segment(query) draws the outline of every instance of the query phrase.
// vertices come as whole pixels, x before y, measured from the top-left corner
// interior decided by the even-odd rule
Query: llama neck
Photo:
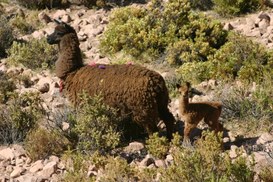
[[[79,42],[76,34],[73,33],[69,34],[68,34],[62,37],[62,39],[59,44],[59,57],[56,63],[56,76],[62,79],[66,78],[66,77],[70,72],[74,71],[79,68],[83,66],[83,63],[81,55],[81,51],[79,47]]]
[[[179,106],[180,112],[185,113],[186,113],[189,105],[189,100],[188,95],[184,96],[181,96]]]

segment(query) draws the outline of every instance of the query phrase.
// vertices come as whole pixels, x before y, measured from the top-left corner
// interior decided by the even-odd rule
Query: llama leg
[[[191,132],[195,127],[196,126],[185,121],[184,124],[185,122],[184,131],[184,136],[183,143],[187,145],[191,143],[190,140],[190,134]]]
[[[172,136],[174,128],[174,125],[175,119],[172,114],[168,109],[168,107],[164,112],[160,112],[160,119],[162,119],[166,127],[167,133],[167,137],[170,141],[171,140],[173,136]]]
[[[152,123],[148,123],[150,124],[145,124],[144,127],[147,132],[149,136],[153,134],[154,133],[159,131],[158,128],[154,122],[154,124]]]
[[[141,110],[137,111],[134,111],[133,116],[133,120],[144,127],[144,128],[148,134],[148,135],[152,135],[154,133],[159,131],[156,123],[157,123],[158,120],[157,113],[152,111],[146,110],[139,111]]]

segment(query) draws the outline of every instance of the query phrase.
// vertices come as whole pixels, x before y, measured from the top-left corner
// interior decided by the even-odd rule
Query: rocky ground
[[[64,10],[44,11],[39,14],[39,19],[48,25],[43,29],[36,31],[30,35],[20,38],[27,39],[31,37],[38,38],[44,37],[52,32],[54,27],[54,23],[49,21],[48,17],[59,19],[72,25],[77,31],[80,42],[80,47],[86,56],[85,62],[108,63],[112,63],[109,59],[100,55],[98,48],[100,34],[105,30],[108,20],[109,12],[103,9],[97,10],[89,9],[82,7],[74,6]],[[59,181],[67,170],[62,160],[55,155],[43,160],[33,161],[27,156],[26,152],[22,146],[18,144],[10,146],[0,146],[0,181],[18,181],[22,182],[43,181]],[[30,88],[26,88],[22,85],[18,86],[18,91],[23,92],[36,91],[41,93],[42,97],[45,101],[45,106],[51,106],[51,110],[57,109],[65,105],[67,101],[62,96],[59,92],[59,81],[57,77],[45,70],[40,73],[35,73],[30,70],[21,68],[8,68],[4,58],[0,63],[0,71],[7,72],[14,72],[20,74],[26,74],[31,76],[31,80],[35,83]],[[272,35],[273,27],[273,11],[269,11],[249,15],[225,22],[225,29],[238,31],[252,38],[270,48],[273,46],[273,39]],[[243,142],[239,142],[234,134],[230,131],[224,140],[228,145],[230,156],[236,158],[236,148],[242,148],[246,155],[253,155],[257,163],[256,167],[259,169],[265,165],[269,165],[273,166],[273,130]],[[124,148],[123,152],[126,157],[137,153],[144,154],[137,164],[142,167],[167,167],[173,160],[171,154],[164,160],[157,160],[145,152],[145,147],[143,143],[137,142],[133,142]],[[171,111],[177,116],[178,101],[174,99],[171,104]],[[90,166],[89,171],[86,172],[87,175],[99,175],[100,172]],[[199,85],[201,89],[206,85],[213,83],[213,80]],[[18,12],[17,7],[9,10],[14,13]],[[167,75],[165,72],[161,75]]]

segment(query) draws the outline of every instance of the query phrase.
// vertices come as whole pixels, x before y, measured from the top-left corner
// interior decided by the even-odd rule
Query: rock
[[[264,20],[260,21],[258,25],[260,30],[261,34],[263,34],[267,32],[267,28],[268,28],[270,24],[266,21],[268,20],[262,19]]]
[[[46,32],[42,30],[38,30],[36,31],[35,31],[31,34],[33,38],[38,39],[44,38],[46,33]]]
[[[13,170],[10,175],[11,178],[15,178],[19,177],[22,173],[26,171],[27,170],[22,167],[16,166]]]
[[[63,131],[67,131],[70,127],[70,124],[67,122],[62,122],[62,129]]]
[[[25,160],[21,158],[16,158],[15,161],[15,165],[18,166],[22,166],[24,164]]]
[[[131,142],[126,148],[125,146],[124,152],[130,153],[134,153],[140,151],[145,148],[143,143],[137,142]]]
[[[44,84],[38,87],[38,89],[41,93],[45,93],[49,91],[50,87],[49,83],[44,83]]]
[[[15,156],[15,157],[19,157],[27,155],[26,154],[26,152],[22,145],[18,145],[16,144],[11,147],[15,150],[13,152]]]
[[[47,23],[52,22],[52,19],[43,11],[39,13],[38,16],[39,20],[45,23],[45,24],[49,24]]]
[[[237,157],[237,151],[238,147],[235,145],[231,145],[229,153],[230,158],[234,159],[235,158]]]
[[[39,182],[38,177],[35,176],[35,175],[27,173],[28,174],[25,174],[17,178],[16,179],[17,182],[38,182],[38,180]]]
[[[154,159],[149,155],[146,155],[146,156],[139,164],[140,167],[147,167],[154,163]]]
[[[268,163],[268,159],[270,158],[268,155],[268,153],[260,151],[258,152],[253,152],[254,157],[255,161],[258,165],[266,165]]]
[[[57,166],[59,169],[64,170],[66,168],[64,163],[62,161],[58,163]]]
[[[62,21],[66,23],[70,23],[72,20],[70,16],[66,14],[64,16],[63,14]]]
[[[57,164],[60,160],[59,157],[53,155],[49,157],[49,161],[55,161]]]
[[[262,20],[260,21],[265,20],[268,25],[269,25],[271,20],[270,16],[266,13],[263,13],[263,12],[259,14],[258,18]]]
[[[225,30],[229,31],[234,29],[234,27],[230,24],[232,23],[226,23],[223,28]]]
[[[273,142],[273,135],[272,135],[269,133],[263,133],[258,139],[256,143],[259,144],[265,144],[271,142]]]
[[[223,139],[223,143],[227,143],[230,142],[230,138],[228,137],[224,137]]]
[[[33,164],[29,170],[31,173],[35,173],[41,170],[42,168],[43,170],[44,164],[43,166],[43,161],[41,160],[36,161],[34,164]]]
[[[159,159],[154,161],[155,162],[155,166],[158,167],[166,168],[167,166],[164,160]]]
[[[61,180],[57,174],[53,174],[51,178],[50,182],[57,182],[61,181]]]
[[[0,152],[0,158],[8,159],[11,160],[15,158],[15,156],[13,152],[14,150],[10,148],[4,148],[6,149],[2,149]]]
[[[53,14],[52,18],[53,16],[53,19],[62,19],[63,16],[67,14],[65,10],[58,10]]]
[[[42,177],[43,179],[47,179],[51,177],[51,174],[52,176],[55,172],[57,168],[57,163],[54,161],[47,163],[39,173]]]

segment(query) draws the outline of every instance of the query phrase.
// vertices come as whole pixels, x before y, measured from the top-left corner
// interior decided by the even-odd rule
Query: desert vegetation
[[[259,19],[258,11],[263,11],[272,18],[270,1],[182,0],[118,1],[102,0],[32,1],[20,0],[16,1],[0,0],[0,145],[0,176],[6,180],[26,181],[27,179],[67,181],[223,181],[253,181],[258,178],[266,182],[272,180],[272,135],[273,101],[272,80],[273,70],[271,38],[267,34],[270,29],[269,24],[266,31],[262,29],[263,21]],[[53,18],[60,19],[73,29],[73,36],[77,35],[77,56],[80,60],[80,67],[88,63],[91,71],[107,71],[114,67],[124,67],[118,71],[125,75],[130,70],[138,69],[137,64],[155,71],[147,72],[153,75],[159,75],[156,80],[164,80],[164,85],[155,90],[164,90],[164,106],[170,110],[176,119],[172,140],[167,140],[166,123],[159,122],[157,127],[159,131],[146,136],[142,125],[138,125],[123,115],[128,108],[121,102],[126,94],[123,94],[121,81],[111,75],[102,81],[84,76],[76,80],[83,80],[94,88],[98,88],[106,82],[110,82],[104,90],[111,90],[110,83],[116,83],[113,93],[121,93],[122,97],[111,102],[119,104],[120,108],[108,104],[107,98],[98,91],[91,95],[74,88],[72,100],[81,101],[74,106],[67,100],[65,88],[62,93],[60,88],[70,86],[65,81],[62,85],[59,81],[67,76],[67,70],[58,63],[59,47],[48,44],[45,38],[57,27],[53,22],[44,23],[41,17],[41,11]],[[228,129],[224,133],[223,140],[219,141],[220,135],[209,131],[204,123],[200,122],[193,132],[195,138],[191,146],[182,146],[184,125],[181,118],[177,117],[180,92],[177,91],[176,84],[190,81],[193,87],[200,91],[199,96],[193,95],[194,91],[188,90],[193,102],[218,100],[222,103],[222,112],[218,120]],[[248,20],[248,13],[257,13],[251,31],[259,29],[252,38],[244,35],[245,30],[237,31],[240,24],[244,24],[244,19]],[[18,152],[12,146],[22,146],[26,153],[5,156],[5,148]],[[144,94],[131,95],[129,103],[140,102]],[[239,23],[232,23],[234,30],[223,27],[232,20]],[[83,82],[73,81],[78,87],[83,86]],[[125,83],[136,82],[137,75],[133,75],[133,80]],[[142,81],[139,87],[144,88],[146,82]],[[52,173],[45,175],[47,170],[52,169]],[[72,64],[71,71],[73,76],[75,70]],[[148,119],[154,116],[145,113]],[[226,150],[222,151],[222,144]],[[142,114],[140,110],[136,115]]]

